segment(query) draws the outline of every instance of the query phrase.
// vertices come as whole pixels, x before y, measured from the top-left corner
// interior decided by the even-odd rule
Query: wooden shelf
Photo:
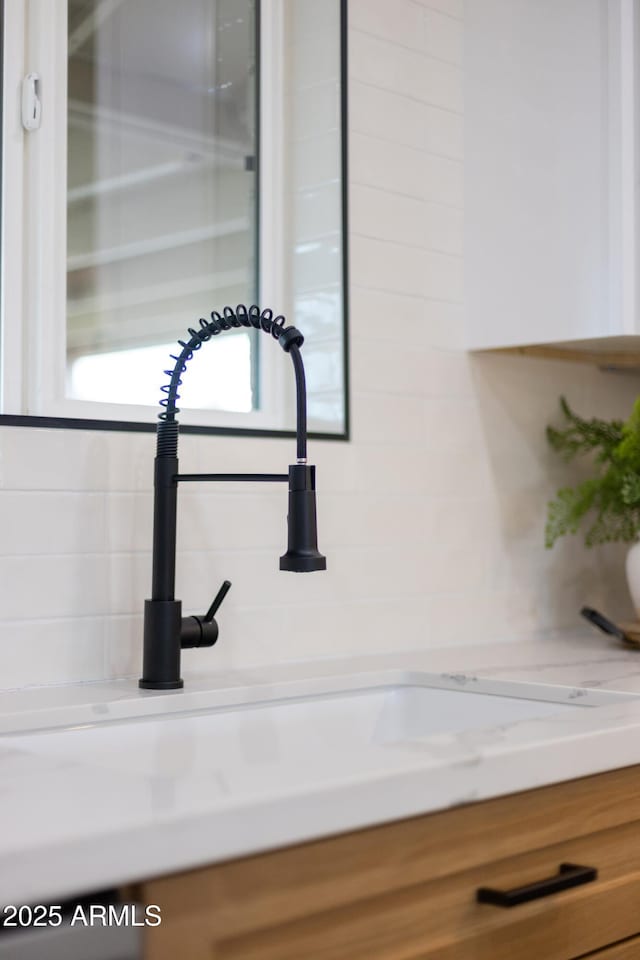
[[[600,340],[523,345],[475,351],[480,354],[488,353],[524,356],[578,363],[588,364],[609,370],[619,370],[629,372],[640,372],[640,337],[614,337]]]

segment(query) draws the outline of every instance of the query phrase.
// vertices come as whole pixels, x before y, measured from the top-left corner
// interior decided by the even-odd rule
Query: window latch
[[[41,116],[42,106],[40,96],[40,89],[41,79],[39,74],[35,73],[29,73],[24,78],[22,84],[21,118],[24,129],[29,132],[38,129],[41,124]]]

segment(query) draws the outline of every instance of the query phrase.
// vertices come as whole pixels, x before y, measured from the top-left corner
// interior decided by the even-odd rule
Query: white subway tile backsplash
[[[430,396],[440,396],[457,397],[462,400],[474,399],[475,393],[471,366],[468,355],[453,350],[434,350],[430,353],[426,369],[431,388],[427,391]]]
[[[424,395],[429,386],[425,373],[428,352],[428,348],[412,347],[410,340],[404,337],[393,344],[385,341],[377,341],[365,337],[354,342],[352,369],[355,380],[364,393],[397,394],[420,397]]]
[[[7,491],[0,493],[0,555],[11,556],[49,554],[76,554],[102,552],[105,545],[105,495],[100,493],[90,494],[77,492]]]
[[[153,482],[153,459],[155,455],[155,431],[138,433],[122,432],[109,432],[96,434],[106,446],[108,452],[106,472],[101,481],[100,489],[122,491],[150,490]],[[185,437],[181,439],[181,447],[184,453],[192,447],[191,438]],[[156,416],[156,410],[150,411],[149,422],[153,424]]]
[[[432,155],[417,149],[364,134],[353,132],[350,138],[350,159],[352,190],[359,185],[379,188],[397,197],[406,196],[456,207],[461,210],[463,201],[463,168],[459,161]]]
[[[106,499],[106,529],[105,548],[108,552],[127,553],[143,548],[149,549],[152,540],[153,524],[153,496],[150,483],[147,492],[113,492]]]
[[[354,79],[371,87],[393,92],[431,106],[460,114],[462,110],[462,72],[455,65],[408,49],[358,30],[352,30],[350,34],[350,71]]]
[[[340,551],[336,556],[333,568],[333,574],[340,591],[338,595],[349,600],[374,600],[382,596],[393,596],[400,600],[410,597],[421,599],[428,591],[428,558],[422,545],[404,544],[402,562],[398,563],[398,546],[387,545],[380,547],[351,547]]]
[[[218,490],[214,492],[194,492],[180,497],[178,517],[178,550],[202,550],[216,553],[221,550],[278,550],[284,553],[286,529],[285,520],[287,509],[287,484],[246,484],[244,492],[232,493],[233,485],[216,483]],[[286,472],[287,466],[284,462],[280,472]]]
[[[360,339],[386,343],[391,341],[397,343],[399,338],[405,345],[428,346],[453,350],[461,347],[463,335],[462,305],[440,301],[427,301],[423,298],[402,293],[379,290],[353,284],[351,290],[351,329],[354,342]],[[469,366],[466,355],[461,350],[456,354],[462,366]],[[355,349],[352,362],[357,362]]]
[[[345,655],[345,638],[366,637],[365,651],[369,653],[393,652],[428,645],[431,639],[428,618],[428,602],[426,598],[404,596],[401,602],[391,599],[368,598],[364,600],[344,601],[337,607],[321,606],[302,611],[293,607],[288,608],[283,630],[284,635],[291,638],[286,647],[286,652],[290,658],[308,657],[313,655],[313,650],[322,648],[327,656],[339,657]],[[339,616],[342,628],[336,631],[336,621]]]
[[[433,56],[438,57],[457,65],[462,66],[463,50],[463,25],[448,14],[444,14],[433,8],[425,8],[423,12],[424,20],[424,47],[427,53]]]
[[[424,403],[424,413],[430,448],[436,447],[439,452],[450,447],[462,445],[468,447],[470,455],[475,455],[479,451],[486,455],[487,447],[483,433],[482,420],[473,394],[463,395],[459,393],[434,392]]]
[[[486,582],[489,548],[487,544],[481,541],[470,541],[473,545],[472,550],[467,543],[460,548],[446,543],[442,544],[434,543],[424,547],[427,559],[427,570],[425,579],[427,595],[441,595],[451,588],[451,584],[457,582],[463,585],[464,592],[476,592],[485,588]]]
[[[354,393],[352,399],[353,423],[353,438],[356,443],[370,444],[382,444],[390,448],[408,446],[419,442],[418,438],[424,437],[425,427],[425,413],[423,401],[420,397],[407,395],[384,393]]]
[[[0,621],[43,618],[93,617],[109,613],[108,569],[109,559],[105,555],[79,554],[72,555],[49,555],[0,557]]]
[[[379,87],[369,85],[351,77],[349,85],[350,120],[349,124],[350,138],[355,133],[363,134],[396,144],[410,147],[442,157],[463,161],[463,119],[461,115]]]
[[[144,599],[151,597],[151,577],[152,565],[151,545],[149,542],[145,551],[142,545],[138,552],[124,553],[111,553],[107,559],[106,584],[110,611],[122,616],[140,615],[143,610]]]
[[[350,196],[351,213],[359,235],[371,238],[391,241],[458,256],[462,256],[462,212],[452,207],[436,203],[425,203],[415,198],[403,196],[354,183]]]
[[[177,594],[182,599],[185,612],[197,613],[206,610],[223,579],[231,580],[233,587],[225,604],[225,612],[246,604],[265,606],[285,604],[290,601],[292,589],[295,589],[295,599],[298,604],[332,601],[340,586],[336,576],[335,562],[331,563],[326,573],[304,576],[282,572],[279,568],[279,557],[285,551],[286,541],[284,537],[271,549],[190,551],[179,552],[178,558],[176,584]]]
[[[458,20],[462,20],[464,12],[464,0],[415,0],[413,1],[425,7],[438,11]]]
[[[10,621],[0,621],[0,689],[8,689],[45,684],[89,681],[104,678],[105,674],[105,637],[106,617],[78,617],[74,615],[68,618],[53,620],[38,620],[28,619],[29,609],[24,609],[20,618]]]
[[[0,431],[0,491],[19,491],[24,490],[47,491],[93,491],[104,490],[111,464],[111,434],[79,430],[47,430],[36,428],[3,427]]]
[[[392,344],[364,339],[355,341],[353,366],[354,372],[363,389],[383,393],[401,393],[428,398],[451,398],[473,403],[473,387],[470,367],[466,355],[460,352],[419,345],[420,341],[406,336],[399,342]],[[396,337],[401,326],[404,332],[404,325],[400,324],[396,328]],[[433,404],[429,399],[429,410]]]
[[[424,303],[422,298],[401,293],[378,290],[352,283],[350,294],[351,306],[351,321],[350,328],[355,347],[359,340],[387,343],[397,343],[399,339],[420,347],[428,343],[423,315]],[[356,362],[356,349],[353,350],[352,364]]]
[[[349,0],[349,20],[351,27],[383,40],[458,66],[462,66],[463,22],[451,15],[456,5],[451,3],[438,4],[437,0],[432,4],[421,4],[415,0],[394,0],[394,16],[389,16],[389,0]]]
[[[350,0],[348,10],[350,27],[394,43],[419,51],[425,51],[425,17],[424,10],[412,0],[394,0],[394,16],[390,17],[388,0]]]
[[[425,303],[424,322],[429,342],[434,347],[463,350],[464,338],[462,304],[443,301],[434,301]]]
[[[293,439],[257,438],[214,436],[185,435],[180,438],[179,448],[181,469],[185,472],[223,472],[248,472],[255,471],[257,462],[263,472],[281,472],[284,463],[288,463],[295,450],[295,445]],[[151,489],[153,467],[151,462],[151,469],[147,489]]]
[[[451,592],[431,595],[428,599],[429,618],[437,646],[467,645],[475,643],[516,642],[541,629],[533,607],[533,591],[524,586],[518,593],[489,593],[486,589],[470,590],[460,578],[452,586]]]
[[[444,424],[440,430],[436,429],[425,433],[425,443],[429,445],[426,458],[424,491],[427,497],[442,498],[467,498],[472,496],[489,497],[495,493],[494,481],[487,458],[475,450],[470,450],[462,443],[443,443],[447,430],[455,431],[459,424],[450,422],[445,428]]]
[[[369,493],[417,495],[422,497],[426,491],[429,475],[429,465],[426,460],[423,448],[415,443],[391,448],[388,444],[372,442],[368,444],[359,444],[356,452],[354,468],[361,489],[365,488]]]
[[[351,249],[351,272],[353,282],[359,285],[433,299],[460,303],[463,295],[462,282],[462,262],[460,257],[435,252],[352,234]]]
[[[432,518],[428,507],[421,496],[405,492],[402,487],[393,492],[381,493],[367,491],[353,495],[337,494],[324,494],[319,511],[322,522],[322,549],[331,553],[338,549],[347,548],[351,545],[359,547],[377,547],[409,545],[419,547],[426,543],[432,532]]]
[[[136,614],[107,617],[104,621],[105,651],[104,656],[104,668],[105,676],[114,678],[125,677],[139,677],[142,661],[143,619],[142,607]],[[210,669],[216,669],[210,663]]]

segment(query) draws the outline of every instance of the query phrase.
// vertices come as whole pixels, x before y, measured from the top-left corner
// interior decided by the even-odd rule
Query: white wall
[[[215,650],[185,652],[184,669],[247,666],[282,660],[499,639],[517,640],[535,632],[576,623],[576,610],[584,601],[628,614],[621,578],[621,550],[587,553],[576,540],[545,554],[542,541],[545,501],[567,474],[546,449],[543,427],[554,416],[560,391],[582,411],[625,415],[639,382],[577,366],[505,357],[468,358],[462,351],[462,205],[461,0],[350,0],[350,104],[352,443],[311,443],[311,456],[318,466],[320,547],[328,555],[328,573],[296,576],[277,572],[285,541],[286,489],[201,487],[181,490],[178,591],[187,612],[203,611],[223,577],[235,584],[220,616],[221,638]],[[0,685],[5,687],[136,674],[139,670],[142,603],[150,582],[152,435],[0,428]],[[283,470],[295,451],[290,441],[184,437],[180,440],[183,470]]]

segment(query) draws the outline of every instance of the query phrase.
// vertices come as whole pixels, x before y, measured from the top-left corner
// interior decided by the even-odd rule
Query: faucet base
[[[182,621],[181,602],[174,600],[145,600],[144,612],[143,670],[139,685],[143,689],[168,690],[183,688],[183,681],[180,676],[181,632]]]
[[[148,681],[141,678],[138,683],[139,688],[144,689],[167,690],[183,688],[184,682],[181,678],[176,681]]]

